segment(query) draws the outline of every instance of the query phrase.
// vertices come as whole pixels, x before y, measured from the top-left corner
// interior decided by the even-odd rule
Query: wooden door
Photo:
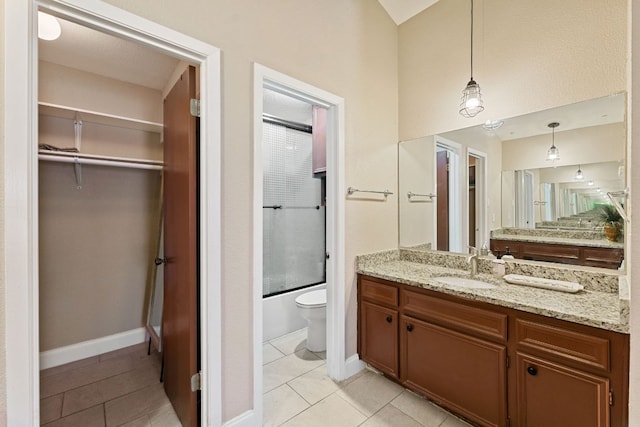
[[[198,200],[197,196],[198,176],[197,163],[198,145],[196,117],[190,115],[190,99],[195,97],[195,67],[189,66],[164,100],[164,215],[164,248],[166,260],[164,267],[163,347],[165,390],[183,426],[198,426],[198,392],[191,392],[191,376],[198,372],[198,238]]]
[[[516,366],[517,371],[516,376],[517,408],[518,420],[516,425],[524,427],[528,426],[533,427],[541,426],[548,427],[605,427],[610,425],[609,392],[609,382],[607,378],[597,376],[575,369],[523,354],[518,352]]]
[[[436,402],[483,426],[507,426],[507,416],[506,346],[492,343],[403,315],[400,322],[400,343],[402,374],[401,379],[403,384],[419,391]]]
[[[438,151],[436,155],[437,179],[437,250],[449,251],[449,164],[447,151]]]
[[[366,302],[362,302],[360,310],[361,322],[361,358],[383,372],[394,377],[398,378],[398,312],[379,305]]]

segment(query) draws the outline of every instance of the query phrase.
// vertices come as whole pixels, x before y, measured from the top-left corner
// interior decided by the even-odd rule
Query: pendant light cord
[[[474,20],[473,18],[474,14],[473,12],[474,4],[473,0],[471,0],[471,31],[470,44],[471,56],[470,54],[471,60],[471,80],[473,80],[473,34]]]

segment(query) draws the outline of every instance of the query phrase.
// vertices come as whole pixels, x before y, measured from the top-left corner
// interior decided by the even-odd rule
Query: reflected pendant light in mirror
[[[584,179],[584,175],[582,171],[581,170],[581,165],[579,165],[578,169],[576,172],[575,176],[575,180],[580,181],[581,181]]]
[[[548,124],[548,125],[552,130],[552,144],[550,148],[548,150],[546,159],[550,161],[554,161],[559,160],[560,157],[558,148],[555,145],[555,128],[559,126],[559,122],[553,122]]]
[[[470,76],[471,74],[470,80],[463,91],[462,100],[460,107],[459,113],[466,118],[476,117],[475,116],[484,110],[480,87],[473,77],[473,0],[471,0],[471,36],[470,38],[471,42],[470,57],[471,71]]]

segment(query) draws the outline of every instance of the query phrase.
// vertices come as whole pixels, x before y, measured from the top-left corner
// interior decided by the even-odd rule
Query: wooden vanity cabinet
[[[490,250],[495,254],[499,253],[504,255],[507,246],[514,258],[529,260],[555,262],[566,264],[579,265],[615,269],[619,267],[624,257],[624,251],[620,248],[594,247],[568,244],[563,244],[497,239],[490,239]]]
[[[424,291],[400,288],[400,296],[402,312],[400,326],[401,382],[406,386],[418,391],[432,400],[470,420],[486,426],[507,426],[507,346],[507,315],[497,313],[447,300]]]
[[[471,300],[363,275],[358,275],[359,323],[359,353],[362,359],[402,384],[479,426],[557,427],[626,426],[628,417],[629,335],[622,334]]]
[[[399,378],[398,369],[399,364],[398,355],[398,323],[399,319],[398,310],[398,288],[391,284],[386,284],[360,277],[358,281],[358,294],[359,298],[358,311],[358,351],[362,359],[377,369],[395,379]]]
[[[509,380],[514,385],[510,411],[516,414],[517,426],[586,427],[626,426],[628,417],[629,336],[605,330],[519,312],[511,319],[513,364]]]

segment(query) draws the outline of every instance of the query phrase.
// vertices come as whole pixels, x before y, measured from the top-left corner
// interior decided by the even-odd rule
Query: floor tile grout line
[[[60,419],[73,415],[98,405],[99,404],[105,405],[105,413],[106,411],[106,403],[111,402],[118,399],[131,394],[137,392],[146,388],[154,386],[156,384],[150,384],[152,385],[147,385],[117,396],[94,405],[72,412],[62,417],[62,412],[64,408],[64,399],[61,408],[61,415]],[[159,371],[158,374],[159,376]]]
[[[51,395],[45,396],[40,396],[40,400],[47,398],[57,395],[57,394],[69,392],[98,382],[110,379],[123,374],[128,373],[139,370],[142,367],[137,366],[122,372],[104,377],[86,384],[79,385],[72,388],[59,391]]]

